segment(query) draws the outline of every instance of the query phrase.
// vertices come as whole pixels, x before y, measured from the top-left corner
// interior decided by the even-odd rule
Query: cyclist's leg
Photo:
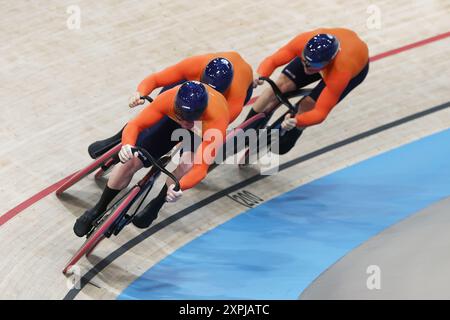
[[[85,235],[90,229],[93,223],[107,208],[110,203],[117,195],[121,190],[128,186],[134,174],[144,166],[139,158],[134,158],[124,164],[118,163],[113,170],[106,186],[99,200],[94,207],[88,210],[80,217],[77,220],[74,227],[74,232],[80,237]],[[170,141],[172,131],[180,127],[177,123],[166,116],[154,126],[145,130],[140,134],[136,146],[146,149],[153,157],[158,158],[170,151],[177,142]]]
[[[86,235],[92,227],[92,225],[106,210],[109,204],[120,192],[124,188],[129,184],[135,172],[139,170],[142,166],[141,160],[134,158],[125,164],[119,163],[112,169],[111,176],[106,185],[99,200],[97,202],[93,207],[85,211],[84,214],[77,219],[73,228],[75,234],[80,237]]]
[[[307,75],[304,71],[303,65],[300,58],[297,57],[292,60],[283,70],[276,82],[276,83],[282,92],[288,92],[300,88],[317,81],[321,79],[320,74]],[[264,90],[260,97],[255,102],[247,117],[247,119],[251,117],[257,113],[262,112],[271,108],[278,104],[278,101],[275,96],[272,89],[270,88]]]
[[[181,153],[179,164],[176,169],[172,172],[177,179],[181,179],[192,167],[194,163],[194,156],[196,151],[202,142],[202,138],[200,136],[189,130],[189,135],[190,139],[183,142],[183,147]],[[172,179],[168,177],[166,183],[167,186],[169,186],[175,182]]]
[[[259,113],[271,108],[272,108],[279,103],[275,96],[271,88],[266,88],[262,93],[255,102],[252,107],[252,108],[255,113]],[[284,74],[281,74],[275,82],[282,92],[286,92],[294,90],[296,87],[295,83],[288,77]]]
[[[180,127],[180,125],[168,117],[166,115],[163,119],[153,126],[141,132],[135,146],[143,148],[151,154],[156,159],[160,158],[171,150],[177,143],[177,141],[172,141],[171,136],[172,132]],[[122,189],[128,186],[135,172],[142,168],[143,165],[139,158],[133,158],[131,161],[135,163],[127,168],[123,165],[118,168],[111,176],[108,185],[113,188]]]
[[[155,159],[158,159],[170,151],[177,143],[177,141],[171,141],[171,135],[174,130],[180,128],[179,124],[166,116],[163,119],[153,126],[141,132],[136,143],[136,146],[143,148],[149,152]],[[109,187],[117,189],[122,189],[128,186],[135,172],[142,168],[143,165],[139,158],[134,158],[125,164],[119,165],[112,173],[111,177],[108,182]],[[129,166],[125,166],[130,162],[132,163]]]
[[[144,228],[148,228],[157,217],[159,212],[166,201],[166,197],[169,186],[175,182],[171,178],[167,178],[166,182],[158,195],[147,204],[145,208],[136,215],[133,220],[133,224],[137,227],[142,229]],[[183,148],[181,154],[179,163],[176,169],[172,172],[177,179],[180,179],[191,169],[194,162],[194,153],[196,149],[201,143],[202,139],[191,131],[189,129],[190,141],[183,141]]]
[[[278,149],[271,148],[271,152],[282,155],[290,151],[302,134],[304,130],[299,128],[295,128],[289,131],[285,131],[279,132],[283,134],[279,137],[278,144]],[[285,118],[285,116],[290,112],[286,112],[278,118],[270,127],[276,128],[280,128],[281,124]],[[296,106],[298,108],[300,103],[297,103]],[[301,101],[308,97],[303,97]]]
[[[283,155],[289,152],[295,145],[302,134],[305,128],[297,128],[287,131],[283,131],[283,135],[280,136],[279,141],[278,150],[277,154]],[[302,98],[296,104],[298,114],[310,111],[315,107],[315,104],[319,96],[325,87],[325,83],[322,79],[312,91],[309,95]],[[278,119],[277,123],[281,124],[284,119],[284,115]],[[276,152],[273,149],[272,152]]]

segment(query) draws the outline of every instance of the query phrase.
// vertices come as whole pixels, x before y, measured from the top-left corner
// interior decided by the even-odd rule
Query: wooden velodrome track
[[[444,0],[428,1],[287,1],[174,1],[76,1],[81,10],[81,29],[68,30],[66,9],[74,1],[3,1],[0,16],[0,101],[1,105],[0,152],[0,214],[4,214],[25,200],[89,163],[90,159],[86,151],[89,143],[112,134],[140,110],[130,110],[127,106],[128,98],[142,78],[189,55],[212,51],[237,50],[256,68],[261,60],[301,31],[323,26],[343,26],[354,29],[368,44],[373,61],[366,81],[345,99],[322,125],[308,129],[292,152],[282,157],[281,162],[290,164],[276,175],[250,180],[257,172],[256,168],[239,169],[232,165],[221,166],[196,188],[186,193],[182,200],[165,208],[152,228],[144,232],[133,227],[126,228],[119,236],[103,242],[89,259],[82,259],[79,264],[83,273],[82,290],[70,289],[61,271],[66,262],[83,241],[72,234],[72,227],[76,217],[97,200],[102,188],[90,177],[75,185],[62,200],[51,194],[23,210],[0,219],[0,299],[42,298],[47,299],[113,299],[132,281],[157,262],[193,239],[248,209],[225,195],[244,189],[266,200],[324,175],[404,144],[450,127],[449,30],[450,3]],[[441,107],[374,132],[367,136],[299,160],[295,159],[370,130],[435,107]],[[380,9],[381,28],[374,28],[367,24],[369,6],[374,4]],[[403,50],[385,53],[415,43]],[[419,42],[440,35],[432,41]]]

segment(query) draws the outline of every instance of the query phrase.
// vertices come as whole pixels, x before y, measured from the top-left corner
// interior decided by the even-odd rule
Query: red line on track
[[[18,205],[4,214],[0,216],[0,226],[2,225],[17,215],[24,210],[45,197],[50,194],[57,190],[60,186],[73,176],[76,172],[72,174],[52,185],[41,191]]]
[[[50,186],[31,197],[18,205],[4,214],[0,216],[0,226],[4,224],[24,210],[42,199],[55,191],[64,183],[76,173],[74,173]],[[430,43],[434,42],[450,37],[450,31],[445,33],[435,36],[410,44],[403,46],[399,48],[384,52],[376,55],[370,58],[370,62],[372,62],[383,59],[387,57],[395,55],[403,52],[409,50],[426,45]],[[254,103],[258,97],[253,97],[246,105],[250,105]]]
[[[430,43],[438,41],[448,37],[450,37],[450,31],[436,36],[425,39],[411,44],[406,45],[402,47],[378,54],[370,58],[371,62],[375,61],[394,55],[401,53],[405,51],[409,50],[426,45]]]

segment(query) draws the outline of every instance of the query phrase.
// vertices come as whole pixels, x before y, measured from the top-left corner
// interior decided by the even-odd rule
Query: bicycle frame
[[[162,172],[175,181],[175,186],[174,190],[179,190],[180,187],[178,179],[166,169],[162,167],[169,162],[172,156],[165,156],[157,161],[146,151],[140,148],[135,148],[132,153],[138,152],[141,159],[145,164],[148,159],[152,164],[152,169],[134,186],[123,196],[110,207],[106,212],[112,210],[111,213],[100,218],[89,233],[85,242],[79,249],[66,265],[63,270],[63,274],[67,274],[71,266],[75,265],[84,255],[89,256],[98,244],[106,237],[108,237],[112,234],[116,235],[128,224],[139,209],[139,207],[133,215],[126,217],[127,212],[143,193],[147,191],[147,195],[160,172]],[[139,206],[143,203],[144,197]],[[113,209],[117,204],[117,208]]]

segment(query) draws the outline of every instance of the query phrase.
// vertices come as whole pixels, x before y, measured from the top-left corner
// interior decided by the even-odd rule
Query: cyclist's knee
[[[131,180],[135,172],[139,170],[139,162],[138,164],[134,158],[123,164],[120,163],[115,166],[108,181],[108,186],[113,189],[121,190],[127,186]]]
[[[143,167],[142,161],[138,158],[134,157],[132,159],[123,164],[121,164],[121,168],[120,172],[125,176],[132,176]]]
[[[299,107],[298,112],[301,113],[307,112],[312,110],[313,109],[314,109],[316,101],[312,98],[308,96],[306,96],[300,100],[299,103]]]
[[[175,170],[172,172],[176,178],[180,179],[181,178],[192,168],[193,164],[193,157],[194,153],[189,151],[184,151],[181,156],[179,163]],[[169,185],[176,183],[169,177],[168,176],[166,183],[167,186],[171,186]]]
[[[182,156],[180,157],[180,161],[178,166],[176,170],[183,174],[184,174],[192,168],[194,159],[194,153],[189,151],[187,152],[183,152]]]
[[[279,87],[282,92],[287,92],[292,91],[296,89],[296,86],[294,82],[288,77],[282,73],[281,73],[279,77],[276,82],[277,86]]]

